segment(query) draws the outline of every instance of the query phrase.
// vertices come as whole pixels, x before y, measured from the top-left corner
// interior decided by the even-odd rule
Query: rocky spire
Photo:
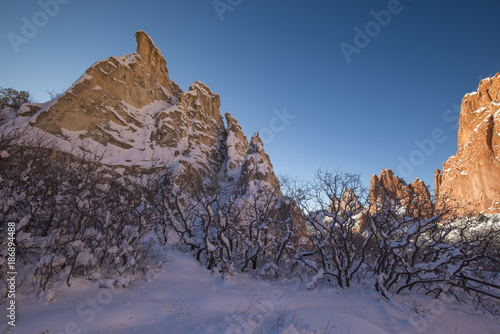
[[[241,170],[249,145],[248,141],[236,119],[226,112],[225,116],[227,127],[226,131],[227,133],[226,139],[227,157],[225,168],[225,172],[229,181],[239,178]]]
[[[462,206],[470,204],[466,211],[489,213],[500,213],[500,73],[491,78],[487,78],[481,81],[476,92],[466,94],[462,101],[457,142],[457,153],[444,163],[442,173],[437,169],[435,176],[436,201],[440,206],[445,199],[452,198]]]
[[[257,131],[251,138],[241,170],[241,176],[240,181],[244,184],[261,186],[264,183],[273,190],[279,187],[279,181],[273,170],[273,166],[268,155],[265,152],[263,143]]]
[[[105,151],[103,163],[110,165],[148,168],[160,166],[170,166],[174,172],[183,173],[189,177],[211,177],[216,175],[227,182],[235,182],[249,190],[249,185],[276,189],[280,185],[258,134],[254,135],[249,143],[236,119],[229,114],[225,114],[227,125],[226,129],[220,110],[220,96],[199,80],[193,83],[185,93],[169,77],[165,59],[150,37],[143,31],[138,31],[135,35],[137,43],[136,53],[119,57],[113,57],[94,63],[73,86],[58,99],[19,114],[19,118],[23,118],[23,124],[30,124],[54,136],[63,146],[70,147],[82,139]]]
[[[148,35],[143,32],[137,32],[137,53],[120,57],[112,57],[98,62],[91,66],[79,80],[53,104],[43,110],[35,119],[34,125],[43,130],[56,135],[63,136],[64,130],[75,131],[81,131],[83,135],[91,138],[105,145],[109,143],[128,147],[131,143],[117,143],[122,141],[109,133],[115,127],[131,124],[141,128],[144,117],[130,112],[130,107],[140,109],[159,101],[164,101],[169,104],[175,104],[183,91],[169,78],[165,60]]]
[[[150,36],[143,31],[137,31],[136,34],[137,48],[136,53],[144,59],[146,65],[151,64],[157,67],[165,72],[168,77],[168,71],[165,58],[162,55],[160,51],[155,45],[153,41]]]
[[[376,174],[371,177],[369,193],[370,208],[370,212],[373,213],[387,205],[397,205],[406,206],[410,213],[419,214],[426,218],[432,215],[434,210],[434,206],[432,202],[430,194],[424,182],[417,178],[409,185],[401,178],[397,177],[390,169],[383,169],[378,177]]]

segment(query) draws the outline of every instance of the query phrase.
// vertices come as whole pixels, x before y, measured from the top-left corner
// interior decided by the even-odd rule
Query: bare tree
[[[366,197],[358,175],[349,174],[337,172],[336,174],[318,171],[314,182],[308,185],[301,193],[308,191],[309,195],[303,198],[305,218],[310,227],[309,238],[313,247],[312,251],[296,253],[295,259],[316,272],[316,278],[334,279],[340,288],[349,287],[355,275],[366,263],[366,256],[373,234],[369,232],[365,236],[359,233],[359,224],[358,219]]]
[[[493,218],[461,217],[461,213],[465,212],[463,205],[458,205],[451,199],[442,200],[438,209],[434,209],[430,203],[417,194],[409,192],[402,195],[388,192],[376,196],[376,203],[369,203],[357,176],[338,172],[334,174],[319,171],[314,182],[299,184],[287,189],[293,194],[300,205],[309,226],[309,237],[313,248],[309,251],[297,252],[295,260],[315,274],[310,286],[314,287],[320,278],[344,288],[349,287],[355,277],[372,280],[377,291],[389,299],[391,294],[413,289],[423,290],[437,297],[445,295],[462,299],[464,293],[472,297],[477,306],[492,313],[498,313],[500,296],[499,272],[500,264],[499,255],[500,223]]]
[[[136,196],[147,191],[137,185],[118,178],[105,178],[109,173],[99,161],[101,154],[86,148],[83,142],[71,153],[60,152],[53,141],[35,131],[29,131],[20,136],[15,133],[2,133],[0,144],[5,152],[0,161],[1,193],[0,198],[2,229],[8,221],[19,221],[16,237],[19,259],[27,270],[22,273],[30,277],[36,289],[47,290],[54,282],[64,279],[69,286],[72,277],[81,277],[89,279],[115,277],[158,269],[160,263],[154,250],[155,240],[155,219],[158,215],[154,213],[144,196]]]
[[[291,200],[282,197],[279,185],[273,188],[266,183],[254,183],[250,192],[242,191],[242,185],[235,181],[228,182],[225,176],[217,173],[201,176],[191,170],[184,170],[184,174],[178,171],[174,177],[171,172],[165,172],[160,187],[161,207],[166,225],[178,238],[181,243],[188,246],[198,260],[206,265],[208,269],[217,270],[222,273],[229,273],[235,270],[247,271],[260,269],[273,270],[275,274],[287,251],[291,249],[296,229],[293,218]]]

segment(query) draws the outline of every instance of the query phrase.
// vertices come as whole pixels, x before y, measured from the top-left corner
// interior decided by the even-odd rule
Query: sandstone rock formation
[[[264,185],[272,189],[279,188],[279,183],[259,136],[255,134],[249,143],[236,119],[229,114],[225,115],[227,127],[219,110],[221,98],[201,82],[194,82],[186,93],[170,78],[165,59],[150,37],[142,30],[136,33],[137,52],[121,57],[111,57],[94,64],[61,96],[45,104],[27,104],[22,107],[13,123],[28,125],[47,133],[65,150],[74,150],[74,144],[89,147],[102,153],[102,163],[127,169],[169,167],[176,173],[183,173],[204,178],[208,176],[221,178],[239,184],[244,191]]]
[[[443,172],[437,169],[435,175],[436,205],[442,205],[445,200],[451,198],[463,206],[470,203],[466,211],[489,213],[500,213],[500,80],[500,73],[493,77],[482,80],[477,91],[466,95],[463,99],[461,109],[457,145],[458,149],[456,154],[448,159],[443,165]]]
[[[408,213],[413,217],[418,216],[426,218],[432,216],[434,208],[429,191],[424,182],[416,178],[409,186],[404,180],[398,177],[389,169],[383,169],[378,177],[376,174],[371,177],[369,193],[369,199],[370,203],[369,212],[373,213],[380,209],[390,205],[399,205],[406,208]]]
[[[273,170],[273,166],[269,157],[266,153],[261,139],[260,138],[258,132],[253,135],[249,143],[237,121],[228,113],[226,113],[227,131],[226,141],[227,153],[227,159],[225,165],[225,172],[230,181],[239,176],[239,183],[245,193],[248,187],[255,187],[259,188],[264,182],[271,190],[279,189],[279,181]],[[280,190],[277,194],[281,195]]]
[[[272,190],[279,188],[279,182],[277,177],[274,173],[272,164],[268,155],[265,153],[262,141],[257,132],[251,139],[242,165],[240,182],[245,185],[252,186],[259,188],[264,184],[270,185]],[[282,195],[280,191],[278,195]]]
[[[166,101],[174,105],[182,93],[181,89],[169,78],[165,60],[150,38],[143,31],[136,33],[137,44],[137,53],[120,57],[112,57],[94,64],[86,72],[71,88],[60,97],[50,107],[50,112],[41,112],[35,122],[35,126],[54,134],[62,135],[63,130],[76,131],[85,131],[87,136],[106,144],[111,140],[116,143],[121,141],[113,141],[113,137],[106,132],[113,131],[113,125],[124,126],[129,124],[141,128],[143,121],[137,111],[157,101]]]

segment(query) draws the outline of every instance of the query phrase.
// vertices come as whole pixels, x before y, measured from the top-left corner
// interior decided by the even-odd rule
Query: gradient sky
[[[229,112],[238,120],[248,138],[255,132],[261,132],[276,172],[311,178],[318,168],[360,173],[367,186],[371,175],[389,167],[409,182],[418,176],[434,189],[433,174],[449,156],[455,154],[459,106],[464,95],[477,89],[480,78],[491,76],[500,71],[500,4],[499,0],[481,1],[392,0],[388,1],[302,0],[168,0],[162,1],[90,0],[0,0],[0,86],[30,91],[39,103],[49,99],[48,91],[63,92],[95,61],[136,51],[134,32],[145,29],[165,56],[171,78],[185,90],[196,80],[202,81],[221,96],[221,113]],[[352,45],[349,63],[339,46]],[[275,114],[285,112],[295,117],[280,121]],[[375,21],[372,11],[379,13],[383,25]],[[38,24],[37,31],[29,30],[29,24]]]

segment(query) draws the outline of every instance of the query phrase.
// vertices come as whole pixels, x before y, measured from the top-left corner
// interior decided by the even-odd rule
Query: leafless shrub
[[[403,200],[390,193],[377,197],[377,203],[367,203],[365,193],[360,185],[358,176],[338,172],[334,174],[319,171],[314,182],[293,187],[292,192],[301,207],[309,226],[309,237],[314,249],[295,254],[295,260],[305,268],[313,270],[314,274],[310,287],[314,287],[320,281],[332,282],[342,288],[349,287],[353,279],[369,279],[383,296],[390,298],[391,293],[400,293],[405,290],[418,289],[436,297],[451,296],[464,299],[464,294],[471,298],[477,307],[492,313],[499,313],[500,290],[499,277],[500,259],[499,255],[500,225],[497,220],[485,218],[461,217],[465,211],[463,206],[456,205],[452,199],[441,200],[439,208],[434,209],[428,202],[413,193]]]
[[[138,185],[128,186],[121,180],[108,180],[104,178],[105,170],[100,163],[100,154],[87,150],[76,150],[72,154],[59,151],[53,141],[35,131],[4,131],[0,137],[0,146],[7,152],[0,161],[0,176],[3,181],[0,186],[0,218],[3,230],[9,221],[18,222],[16,237],[18,259],[29,272],[24,273],[30,277],[35,289],[46,290],[55,282],[65,280],[68,285],[75,276],[90,279],[130,277],[156,269],[161,265],[155,250],[155,216],[144,196],[136,196],[147,191]]]

